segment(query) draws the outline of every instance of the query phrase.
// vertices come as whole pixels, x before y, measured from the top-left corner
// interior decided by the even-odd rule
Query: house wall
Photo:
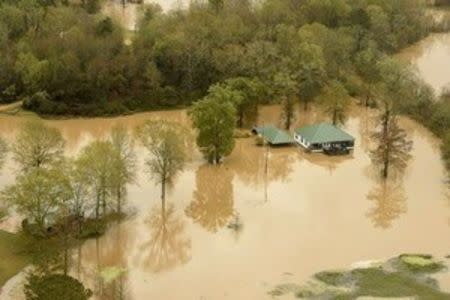
[[[296,142],[304,148],[311,151],[312,152],[323,152],[323,148],[325,144],[312,145],[307,141],[300,135],[296,134],[294,134],[294,138]],[[354,149],[354,142],[337,142],[335,143],[329,143],[332,144],[339,144],[344,146],[348,149],[350,150]]]

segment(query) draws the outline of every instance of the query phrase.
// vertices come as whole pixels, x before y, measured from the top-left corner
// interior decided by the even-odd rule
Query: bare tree
[[[379,128],[372,136],[375,143],[376,147],[370,154],[372,161],[374,165],[381,168],[381,174],[383,178],[387,178],[391,167],[398,171],[402,171],[406,168],[408,160],[411,158],[410,153],[413,144],[411,140],[409,140],[405,131],[398,126],[397,118],[394,112],[392,104],[388,101],[382,101],[381,106],[382,112],[379,120],[380,124]]]
[[[120,214],[122,210],[123,201],[126,196],[127,189],[126,188],[127,184],[134,182],[135,178],[136,160],[136,156],[134,150],[134,143],[132,138],[125,127],[118,125],[113,128],[111,134],[111,141],[114,148],[118,154],[118,159],[115,164],[114,171],[114,175],[112,178],[112,193],[116,199],[117,211]]]
[[[62,160],[65,142],[61,134],[57,129],[48,127],[41,121],[27,121],[22,127],[16,138],[15,142],[12,146],[13,159],[19,164],[21,172],[27,172],[35,168],[46,168],[57,162]]]
[[[159,184],[161,184],[161,199],[165,202],[166,188],[166,184],[172,183],[173,179],[183,168],[187,159],[186,148],[186,137],[187,133],[185,129],[179,125],[175,123],[164,121],[149,121],[138,128],[138,137],[148,152],[149,156],[146,162],[149,171],[153,179]]]

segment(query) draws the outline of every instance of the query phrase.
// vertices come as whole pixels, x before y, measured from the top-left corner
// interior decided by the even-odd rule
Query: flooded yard
[[[208,166],[195,148],[192,152],[191,161],[170,188],[164,207],[160,199],[160,188],[152,182],[144,167],[145,151],[138,146],[139,170],[137,183],[128,187],[128,206],[130,217],[119,224],[113,224],[103,237],[88,241],[73,251],[72,275],[95,291],[97,299],[112,299],[119,293],[131,299],[271,299],[267,293],[274,285],[284,282],[304,282],[311,275],[322,270],[347,268],[356,262],[374,259],[383,259],[407,252],[429,253],[441,258],[450,254],[450,202],[444,182],[445,171],[440,159],[439,143],[423,126],[403,118],[400,125],[407,130],[414,142],[413,156],[403,177],[385,182],[378,181],[368,154],[370,143],[369,134],[374,127],[375,111],[354,107],[345,129],[357,139],[355,151],[349,156],[330,157],[320,154],[309,154],[297,147],[273,148],[256,147],[253,139],[239,139],[231,156],[221,166]],[[72,156],[91,140],[106,138],[111,128],[119,123],[131,129],[149,119],[166,119],[188,125],[189,121],[185,111],[146,113],[110,119],[82,119],[45,121],[50,125],[60,129],[67,142],[67,153]],[[0,131],[6,139],[12,139],[24,118],[2,115],[0,119]],[[261,109],[259,123],[277,123],[281,114],[278,106],[268,106]],[[122,271],[123,276],[109,284],[101,284],[99,274],[104,270],[112,267]],[[300,111],[298,126],[323,119],[319,112],[310,111],[307,115]],[[1,186],[12,182],[14,165],[8,160],[0,177]],[[3,293],[1,299],[21,299],[18,291],[9,298]],[[441,276],[443,287],[448,289],[448,276]]]

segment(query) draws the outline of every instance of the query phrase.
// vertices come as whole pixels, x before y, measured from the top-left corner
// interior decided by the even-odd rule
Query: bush
[[[415,272],[424,273],[432,273],[437,272],[443,269],[444,265],[441,263],[434,261],[432,255],[412,254],[403,254],[399,256],[399,260],[400,268],[404,268],[412,272],[417,273]]]
[[[102,220],[96,221],[98,220],[92,219],[87,219],[83,224],[81,230],[82,231],[78,234],[77,238],[82,239],[86,239],[93,238],[101,236],[105,233],[106,229],[106,222]]]
[[[45,91],[35,92],[31,97],[24,99],[23,104],[23,108],[25,109],[34,111],[43,114],[53,114],[55,110],[56,106],[50,99],[50,98],[49,94]]]
[[[60,274],[52,274],[43,276],[33,275],[29,276],[24,292],[27,300],[86,300],[92,297],[92,292],[84,287],[81,282],[72,277]]]

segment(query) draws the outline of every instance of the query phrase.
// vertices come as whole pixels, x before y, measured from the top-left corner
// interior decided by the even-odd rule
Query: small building
[[[333,154],[347,153],[354,148],[354,143],[355,139],[350,135],[341,129],[331,124],[325,123],[321,123],[319,124],[311,125],[295,130],[294,138],[296,142],[309,151],[314,152],[323,152]]]
[[[291,134],[272,125],[268,125],[266,126],[255,127],[252,129],[252,133],[257,135],[260,136],[271,145],[275,146],[278,145],[284,145],[293,144],[295,141],[291,135]]]

